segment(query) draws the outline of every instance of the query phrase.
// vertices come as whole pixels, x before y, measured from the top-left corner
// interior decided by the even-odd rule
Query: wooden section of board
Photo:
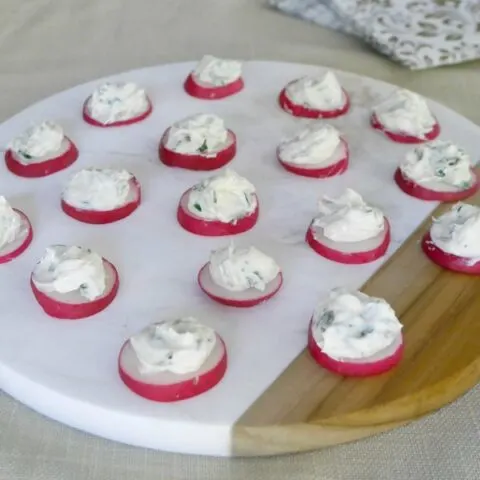
[[[364,379],[343,378],[323,370],[312,360],[307,351],[302,352],[296,359],[239,420],[233,428],[232,446],[234,456],[259,456],[310,450],[353,441],[400,426],[452,402],[480,381],[480,278],[446,271],[431,263],[421,251],[420,240],[431,224],[430,217],[362,288],[365,293],[386,299],[395,310],[404,326],[405,350],[404,359],[396,369],[381,376]],[[435,217],[448,209],[451,205],[442,205],[434,212]],[[480,205],[480,192],[468,202]],[[306,328],[310,319],[305,319]]]

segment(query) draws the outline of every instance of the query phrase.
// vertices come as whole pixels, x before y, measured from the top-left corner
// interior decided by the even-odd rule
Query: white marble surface
[[[41,413],[82,430],[122,442],[164,450],[228,456],[230,427],[304,347],[308,322],[318,296],[337,285],[359,287],[382,263],[361,266],[336,265],[315,255],[302,241],[320,194],[334,194],[349,186],[355,188],[369,201],[384,209],[392,224],[392,253],[435,206],[405,196],[391,180],[398,161],[409,147],[392,143],[368,126],[369,107],[394,87],[345,73],[339,77],[352,96],[352,113],[333,122],[350,142],[351,167],[345,175],[327,180],[304,179],[285,172],[275,161],[275,147],[280,140],[306,122],[287,115],[276,105],[276,96],[285,83],[295,77],[322,69],[292,64],[251,62],[245,65],[245,91],[221,102],[206,102],[188,97],[182,90],[182,81],[194,64],[175,64],[139,70],[113,77],[133,80],[146,88],[154,104],[154,112],[147,121],[127,128],[102,130],[82,122],[80,105],[98,81],[68,90],[27,109],[0,126],[0,145],[5,146],[12,137],[32,122],[47,118],[60,122],[80,150],[80,159],[68,170],[44,179],[28,180],[12,176],[2,163],[0,167],[0,190],[12,203],[29,215],[35,230],[34,242],[25,254],[0,270],[0,301],[4,308],[0,320],[0,387]],[[238,153],[230,166],[250,179],[257,187],[262,216],[256,228],[238,238],[239,243],[252,243],[275,257],[284,271],[285,283],[278,296],[262,306],[241,311],[215,305],[201,293],[195,282],[196,273],[208,258],[210,250],[224,244],[227,239],[194,237],[181,229],[176,223],[175,208],[182,192],[209,173],[169,169],[158,162],[155,149],[164,129],[175,120],[200,111],[211,111],[224,117],[226,123],[238,136]],[[221,385],[198,398],[164,406],[147,401],[127,391],[116,374],[116,355],[126,337],[151,322],[170,315],[193,314],[217,329],[226,342],[231,364]],[[29,291],[28,279],[31,269],[47,244],[77,243],[94,248],[117,266],[121,280],[119,295],[109,309],[90,319],[66,323],[45,316]],[[92,165],[124,167],[135,174],[143,188],[143,203],[136,213],[123,221],[106,226],[84,225],[64,215],[58,206],[61,187],[72,171]],[[432,107],[443,128],[442,137],[454,140],[471,152],[480,150],[480,137],[476,125],[434,102]]]

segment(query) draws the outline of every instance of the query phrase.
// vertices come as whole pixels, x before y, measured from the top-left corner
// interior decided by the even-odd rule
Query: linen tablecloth
[[[33,102],[76,84],[108,74],[160,63],[195,59],[206,53],[251,59],[271,59],[319,64],[352,71],[401,85],[438,100],[480,124],[479,94],[480,62],[421,72],[410,72],[372,51],[357,40],[274,12],[260,0],[0,0],[0,117],[5,119]],[[476,480],[480,479],[480,387],[452,405],[428,417],[401,429],[355,443],[317,452],[264,459],[222,459],[191,457],[132,448],[84,434],[42,417],[0,392],[0,480],[174,480],[178,479],[207,480],[249,479],[280,480]]]

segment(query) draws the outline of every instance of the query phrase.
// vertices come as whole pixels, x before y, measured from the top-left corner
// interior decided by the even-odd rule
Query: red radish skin
[[[480,260],[472,264],[469,259],[445,252],[434,243],[429,232],[427,232],[423,238],[422,243],[422,250],[431,261],[441,267],[448,270],[461,273],[473,275],[480,275]]]
[[[128,388],[136,394],[146,399],[158,402],[169,403],[188,399],[199,395],[206,392],[216,386],[223,378],[227,369],[228,364],[226,347],[223,341],[217,333],[217,341],[221,342],[223,350],[223,354],[220,360],[209,370],[202,374],[190,378],[186,380],[165,384],[157,384],[140,381],[132,377],[122,366],[122,357],[125,351],[129,346],[129,341],[125,342],[120,352],[118,362],[118,370],[121,379]]]
[[[0,252],[0,264],[8,263],[19,256],[28,248],[32,241],[33,237],[33,229],[29,220],[27,216],[23,212],[19,210],[14,208],[13,210],[21,216],[22,222],[27,228],[27,232],[25,237],[21,243],[12,250],[8,248],[9,246],[4,247],[4,253]],[[6,253],[5,250],[9,250]]]
[[[390,225],[386,217],[384,218],[385,224],[384,237],[382,243],[372,250],[353,252],[343,252],[329,247],[321,243],[315,239],[311,223],[306,235],[306,241],[308,244],[315,252],[323,257],[336,262],[346,264],[363,264],[372,262],[384,256],[389,246],[391,240]]]
[[[298,117],[317,119],[323,119],[334,118],[346,114],[350,108],[350,99],[348,93],[343,89],[342,89],[345,99],[345,104],[340,108],[328,111],[323,111],[306,107],[293,103],[288,97],[286,93],[286,87],[281,92],[278,100],[280,105],[283,110],[292,115]]]
[[[437,191],[426,188],[416,183],[404,175],[400,168],[398,168],[395,173],[394,178],[395,182],[404,193],[419,199],[428,201],[451,202],[455,202],[463,200],[471,196],[477,192],[479,188],[479,179],[474,169],[470,169],[474,177],[474,181],[472,185],[466,189],[458,191]]]
[[[242,78],[240,78],[228,84],[220,86],[205,86],[196,82],[192,73],[190,73],[184,83],[184,89],[186,93],[193,97],[206,100],[215,100],[225,98],[233,95],[244,89],[244,82]]]
[[[88,104],[91,97],[88,97],[84,103],[83,108],[83,118],[85,122],[93,126],[98,127],[104,128],[126,126],[134,124],[140,122],[150,116],[153,110],[153,106],[149,98],[148,101],[148,106],[147,110],[143,113],[132,118],[118,121],[110,123],[102,123],[91,117],[88,111]]]
[[[325,354],[317,344],[312,333],[312,327],[310,324],[308,336],[308,349],[313,359],[322,367],[334,373],[348,377],[366,377],[379,375],[387,372],[394,368],[400,362],[403,357],[404,349],[403,337],[399,346],[391,355],[379,360],[367,362],[360,362],[340,361],[332,358]]]
[[[42,162],[25,165],[16,160],[12,150],[8,149],[5,153],[5,159],[6,165],[9,171],[18,176],[29,178],[38,178],[50,175],[65,169],[72,165],[78,159],[78,150],[74,143],[69,138],[65,137],[68,141],[70,146],[66,152],[59,156]]]
[[[186,230],[191,233],[202,236],[223,236],[240,234],[253,228],[257,222],[259,215],[258,197],[256,198],[257,204],[256,209],[249,215],[239,219],[235,222],[228,223],[214,220],[206,220],[191,213],[188,209],[188,199],[191,189],[189,189],[181,197],[177,211],[177,219],[180,225]]]
[[[262,292],[254,289],[250,289],[246,292],[232,292],[214,284],[213,280],[209,272],[209,262],[200,269],[197,279],[198,283],[202,291],[213,300],[223,305],[240,308],[249,308],[265,302],[277,294],[283,283],[283,276],[281,272],[268,284],[266,290]]]
[[[418,144],[433,140],[439,136],[440,132],[440,126],[438,122],[436,122],[431,131],[425,134],[425,138],[422,138],[399,133],[392,132],[386,129],[379,121],[376,115],[374,113],[371,118],[371,124],[373,128],[378,130],[382,132],[389,138],[393,141],[398,143],[411,144]]]
[[[277,148],[277,158],[281,165],[288,171],[294,174],[311,178],[326,178],[342,174],[348,169],[349,161],[349,152],[348,145],[345,140],[341,139],[342,145],[345,151],[345,156],[337,162],[326,167],[318,168],[307,168],[294,164],[283,161]]]
[[[162,163],[170,167],[174,167],[198,171],[209,171],[218,169],[229,163],[236,156],[236,137],[233,131],[228,130],[229,142],[225,149],[217,153],[213,156],[207,156],[200,154],[186,154],[178,153],[172,150],[167,149],[165,145],[168,135],[170,129],[167,129],[162,137],[159,147],[159,157]]]
[[[113,301],[118,293],[119,285],[119,278],[118,273],[113,264],[104,259],[103,260],[105,268],[112,272],[113,276],[113,282],[110,288],[99,298],[92,301],[84,301],[81,303],[68,303],[59,301],[38,289],[33,281],[33,273],[31,277],[30,284],[35,298],[47,315],[58,319],[67,320],[76,320],[92,316],[106,309]]]
[[[118,221],[127,217],[137,209],[141,202],[141,188],[139,183],[134,177],[130,182],[130,188],[135,191],[134,199],[122,206],[112,210],[106,211],[86,210],[75,207],[69,204],[62,199],[61,202],[61,208],[67,215],[81,222],[91,224],[108,224]]]

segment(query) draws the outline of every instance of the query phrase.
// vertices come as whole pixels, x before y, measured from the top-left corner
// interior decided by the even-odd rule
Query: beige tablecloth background
[[[438,100],[480,124],[480,62],[424,72],[411,72],[378,55],[353,39],[268,10],[262,0],[0,0],[0,115],[3,120],[32,103],[58,91],[107,74],[166,62],[195,59],[206,53],[253,59],[273,59],[326,65],[367,75],[401,85]],[[84,434],[42,417],[0,393],[0,480],[138,480],[215,479],[401,480],[480,480],[480,387],[452,405],[407,427],[367,440],[318,452],[265,459],[213,459],[161,453],[128,447]]]

